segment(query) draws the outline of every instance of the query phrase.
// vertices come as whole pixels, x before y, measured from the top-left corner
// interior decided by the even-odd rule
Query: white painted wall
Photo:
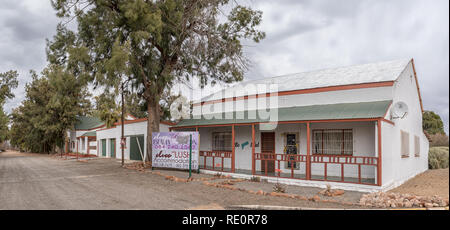
[[[147,121],[138,122],[129,124],[125,124],[124,129],[124,134],[126,138],[126,148],[124,152],[124,159],[130,160],[130,136],[139,135],[144,135],[144,146],[143,151],[145,155],[147,151],[146,147],[147,143]],[[101,139],[107,139],[106,153],[106,157],[111,157],[110,144],[111,138],[115,138],[116,144],[116,155],[117,160],[122,158],[120,145],[121,133],[121,129],[122,129],[121,125],[117,125],[116,127],[107,129],[102,129],[97,131],[97,140],[101,143]],[[160,132],[169,132],[169,126],[165,124],[160,123]],[[101,151],[101,146],[98,152],[98,156],[102,156]]]
[[[315,129],[353,129],[353,144],[354,156],[376,156],[375,141],[375,127],[374,122],[346,122],[344,123],[314,123],[310,125],[311,132]],[[285,138],[284,133],[299,133],[299,144],[300,154],[306,155],[307,147],[306,124],[279,124],[274,131],[261,131],[258,125],[255,126],[255,141],[258,146],[254,148],[256,153],[260,152],[261,146],[260,138],[262,132],[275,132],[275,145],[276,153],[280,154],[284,154]],[[236,158],[235,167],[237,169],[252,170],[252,149],[250,144],[246,145],[242,150],[242,143],[248,142],[251,143],[252,139],[252,133],[251,126],[235,126],[235,143],[240,144],[235,149]],[[231,131],[231,127],[216,127],[212,128],[199,128],[200,136],[200,150],[208,151],[212,150],[212,133],[216,132]],[[376,172],[375,167],[371,166],[364,166],[362,169],[362,178],[375,178]],[[332,176],[339,176],[341,172],[339,165],[328,164],[327,175]],[[358,177],[357,166],[350,166],[345,166],[344,173],[346,177]],[[312,164],[311,171],[313,175],[324,175],[324,164]],[[306,165],[302,162],[299,169],[294,171],[295,174],[305,174]],[[289,173],[291,169],[287,169],[282,161],[280,165],[283,172]],[[261,162],[257,161],[255,167],[257,171],[261,171]],[[227,161],[224,165],[225,168],[231,168],[231,162]],[[207,165],[212,165],[212,159],[208,157]],[[203,158],[200,158],[200,164],[204,165]]]
[[[89,141],[89,146],[97,148],[95,149],[91,149],[89,150],[89,154],[96,155],[97,155],[97,150],[98,152],[97,146],[97,142],[95,141]]]
[[[429,142],[423,131],[422,124],[422,111],[420,105],[418,92],[413,70],[412,64],[410,63],[395,83],[393,87],[393,104],[402,101],[408,105],[409,113],[404,119],[394,119],[395,126],[383,122],[382,132],[383,138],[383,149],[382,153],[383,159],[383,186],[395,187],[412,177],[428,169],[428,158]],[[405,131],[409,133],[409,144],[410,154],[408,158],[402,158],[401,153],[400,134],[401,130]],[[421,153],[419,158],[414,156],[414,136],[418,136],[420,140]],[[390,114],[388,113],[385,118],[390,119]]]
[[[410,110],[407,118],[394,120],[395,126],[383,121],[381,134],[382,138],[382,187],[387,188],[399,185],[408,179],[428,169],[428,158],[429,142],[422,130],[422,111],[420,105],[418,92],[411,61],[401,74],[392,87],[383,87],[335,91],[307,94],[272,97],[269,107],[287,107],[342,103],[368,102],[372,101],[393,100],[393,104],[400,101],[406,102]],[[355,156],[378,156],[377,135],[377,129],[376,122],[359,122],[355,123],[311,123],[311,131],[315,128],[349,128],[353,129],[354,146]],[[259,102],[266,102],[271,99],[262,98],[211,104],[200,106],[195,106],[193,113],[195,117],[201,114],[210,114],[233,111],[252,110],[258,108]],[[300,132],[300,149],[301,153],[306,153],[306,128],[304,124],[280,125],[275,129],[276,137],[276,152],[282,152],[283,132]],[[251,147],[243,149],[236,148],[236,169],[251,169]],[[229,130],[231,128],[200,128],[201,141],[200,142],[201,150],[211,150],[211,131]],[[411,152],[409,158],[402,158],[400,152],[400,130],[407,131],[410,135],[409,143]],[[251,126],[236,126],[236,142],[241,143],[251,139]],[[376,178],[376,170],[373,166],[362,169],[362,177]],[[414,157],[414,136],[418,136],[420,140],[420,157]],[[340,170],[339,166],[330,166],[328,170],[328,175],[339,174]],[[312,167],[312,174],[323,173],[323,167],[316,165]],[[356,168],[349,169],[345,168],[345,175],[356,176]],[[257,126],[256,133],[256,144],[260,138],[260,132]],[[385,119],[391,120],[388,112]],[[299,172],[304,173],[304,164]],[[260,165],[256,164],[257,171]],[[256,152],[260,151],[258,146]],[[235,95],[226,95],[230,97]]]
[[[282,96],[273,96],[268,99],[266,98],[251,99],[234,101],[229,101],[222,103],[222,102],[200,106],[194,106],[193,113],[194,116],[199,115],[201,111],[204,114],[209,114],[234,111],[252,110],[264,108],[280,108],[300,106],[321,105],[325,104],[348,103],[367,102],[388,100],[392,100],[393,96],[392,87],[379,87],[375,88],[356,89],[335,91],[306,94],[302,94]],[[266,105],[266,101],[268,106],[266,107],[261,107],[262,105]]]

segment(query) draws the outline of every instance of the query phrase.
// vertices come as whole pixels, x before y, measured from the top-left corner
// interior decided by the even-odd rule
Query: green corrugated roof
[[[278,117],[277,121],[297,121],[318,120],[341,119],[372,118],[384,117],[385,114],[392,101],[387,101],[366,102],[356,103],[349,103],[305,106],[298,107],[278,108]],[[211,125],[228,124],[253,123],[270,122],[269,118],[261,117],[259,111],[253,110],[254,111],[233,112],[223,113],[211,115],[206,117],[203,114],[202,119],[189,119],[180,121],[175,127]],[[220,117],[224,118],[231,117],[234,119],[217,119]],[[249,118],[248,114],[253,114],[254,119]],[[236,119],[237,115],[245,119]],[[211,117],[215,117],[212,119],[206,119]]]
[[[75,129],[78,130],[86,130],[98,127],[104,124],[105,123],[98,118],[96,117],[92,117],[82,116],[77,118],[79,119],[75,125]]]
[[[96,137],[96,131],[89,131],[91,132],[87,132],[80,136],[85,137]]]

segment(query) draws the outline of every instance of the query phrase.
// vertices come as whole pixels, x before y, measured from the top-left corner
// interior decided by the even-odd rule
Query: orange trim
[[[95,131],[98,131],[108,130],[111,129],[116,128],[116,126],[112,126],[112,127],[101,129]]]
[[[232,125],[232,163],[231,161],[232,173],[236,172],[235,171],[235,127],[236,126]]]
[[[395,126],[395,123],[394,122],[383,118],[383,119],[380,120],[390,124]]]
[[[308,121],[307,126],[307,151],[306,174],[306,179],[309,180],[311,179],[311,133],[310,124]]]
[[[177,123],[169,121],[160,121],[160,123],[171,126],[178,124]]]
[[[379,82],[365,83],[355,84],[336,86],[321,87],[308,89],[294,90],[286,91],[271,93],[265,93],[245,96],[233,97],[214,100],[201,102],[193,104],[193,106],[197,106],[217,103],[221,103],[225,101],[233,101],[249,99],[256,98],[261,98],[273,96],[285,96],[289,95],[308,94],[333,91],[347,90],[356,89],[369,88],[384,87],[393,86],[394,81],[386,81],[384,82]]]
[[[140,119],[130,120],[126,120],[125,119],[124,124],[129,124],[142,122],[147,121],[147,118],[138,118]],[[119,122],[115,122],[117,123],[114,123],[114,126],[120,125],[123,123]]]
[[[138,118],[140,119],[130,120],[124,121],[124,124],[129,124],[142,122],[147,121],[147,118]],[[171,122],[167,121],[160,121],[160,123],[167,125],[175,125],[176,123]],[[123,123],[119,122],[114,123],[115,127],[116,125],[120,125]]]
[[[106,124],[103,124],[103,125],[89,129],[87,130],[90,131],[96,129],[101,128],[106,126]]]
[[[261,122],[247,123],[227,124],[207,125],[188,126],[172,127],[170,128],[173,129],[183,129],[199,127],[223,127],[235,125],[236,126],[242,126],[256,124],[285,124],[306,123],[316,123],[337,122],[355,122],[372,121],[376,121],[383,118],[353,118],[351,119],[338,119],[332,120],[334,119],[326,120],[316,120],[288,121],[268,122]]]
[[[417,74],[415,68],[414,60],[412,57],[411,61],[414,74],[415,78],[416,85],[418,93],[420,105],[421,107],[422,113],[424,112],[422,99],[421,96],[420,89],[418,81]]]
[[[377,118],[353,118],[351,119],[337,119],[319,120],[299,121],[282,121],[278,122],[278,123],[282,124],[297,123],[308,123],[306,122],[314,123],[318,123],[335,122],[352,122],[369,121],[375,121],[379,119]],[[273,122],[276,123],[277,123],[277,122]]]
[[[382,119],[378,120],[377,124],[378,134],[377,132],[378,140],[378,154],[377,171],[377,184],[378,186],[382,186],[382,144],[381,125],[381,120]]]
[[[126,124],[130,124],[137,123],[147,121],[147,118],[138,118],[140,119],[130,120],[125,120],[124,122],[126,126]],[[115,125],[109,128],[106,128],[97,130],[97,131],[101,131],[115,128],[123,123],[120,122],[117,122],[113,124]],[[160,121],[160,123],[170,126],[176,125],[177,124],[169,121]]]
[[[256,170],[255,165],[255,126],[256,125],[252,124],[252,175],[255,175],[255,168]]]
[[[383,117],[384,118],[386,118],[387,112],[388,114],[389,109],[391,106],[393,102],[394,101],[391,101],[387,108],[387,109]]]
[[[133,118],[134,119],[138,119],[136,117],[129,113],[127,115]]]

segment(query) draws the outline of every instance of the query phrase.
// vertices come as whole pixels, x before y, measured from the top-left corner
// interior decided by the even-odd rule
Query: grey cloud
[[[260,28],[267,33],[267,38],[258,44],[245,43],[245,52],[252,63],[246,75],[247,80],[331,67],[367,63],[400,58],[415,58],[418,77],[425,109],[436,111],[443,118],[447,133],[449,128],[449,88],[449,0],[428,0],[312,0],[240,0],[245,4],[257,9],[263,10],[263,22]],[[0,73],[14,68],[20,71],[20,89],[17,89],[16,98],[5,105],[7,112],[18,105],[24,96],[23,86],[31,79],[28,72],[31,68],[39,72],[46,66],[45,47],[45,38],[51,38],[56,30],[57,19],[48,0],[24,0],[18,1],[0,0],[0,68]]]
[[[14,90],[15,98],[6,102],[4,110],[7,112],[11,112],[13,108],[17,107],[24,98],[25,94],[24,88],[26,83],[30,81],[29,70],[33,69],[39,72],[46,66],[45,41],[46,38],[51,38],[55,32],[58,20],[53,11],[49,1],[45,0],[38,1],[30,0],[12,1],[4,0],[0,0],[0,34],[2,35],[0,38],[0,72],[4,72],[10,70],[17,70],[19,73],[19,84],[18,88]]]
[[[247,52],[253,64],[247,75],[248,79],[275,76],[284,74],[345,65],[360,64],[402,58],[415,58],[418,77],[425,109],[432,110],[438,113],[444,121],[446,133],[449,129],[448,94],[449,72],[448,68],[449,56],[449,35],[448,24],[449,20],[448,1],[444,0],[429,1],[417,0],[383,1],[375,0],[357,1],[309,0],[297,1],[293,0],[279,1],[260,1],[254,1],[254,7],[266,9],[261,28],[268,33],[268,39],[259,44],[247,47]],[[286,18],[290,19],[285,26],[292,30],[279,30],[271,21],[275,18]],[[299,13],[310,15],[322,19],[323,24],[314,24],[314,20],[300,18]],[[285,4],[282,11],[274,12],[279,4]],[[267,12],[266,4],[271,4],[271,9]],[[304,22],[310,26],[304,27],[298,25]]]

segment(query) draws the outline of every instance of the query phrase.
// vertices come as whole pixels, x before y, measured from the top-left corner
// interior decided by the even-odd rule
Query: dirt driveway
[[[45,155],[10,152],[0,152],[0,209],[187,209],[210,208],[214,209],[227,208],[231,205],[269,205],[328,208],[359,208],[355,206],[299,200],[281,197],[264,196],[243,192],[208,186],[198,182],[181,183],[167,180],[162,176],[122,168],[119,161],[114,159],[96,159],[85,162],[70,160],[64,160]]]

